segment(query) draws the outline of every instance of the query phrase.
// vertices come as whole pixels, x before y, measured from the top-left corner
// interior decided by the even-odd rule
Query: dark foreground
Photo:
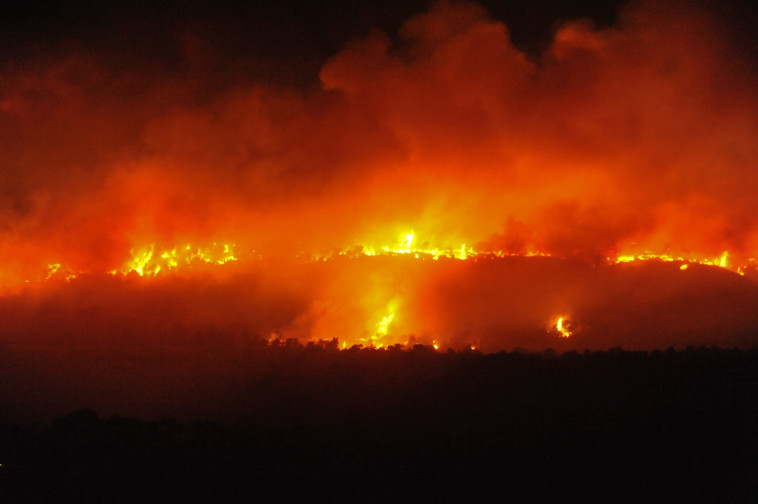
[[[267,349],[267,364],[247,385],[248,395],[239,398],[241,414],[227,420],[145,420],[116,416],[101,418],[93,411],[81,410],[42,424],[6,424],[0,428],[0,502],[79,502],[83,503],[328,501],[363,502],[664,502],[758,502],[758,350],[693,349],[650,353],[614,351],[579,354],[438,353],[422,346],[410,351],[335,350],[328,345]]]

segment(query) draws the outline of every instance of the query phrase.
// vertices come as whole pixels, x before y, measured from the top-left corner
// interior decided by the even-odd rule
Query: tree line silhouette
[[[105,419],[87,408],[45,423],[10,423],[0,426],[0,502],[204,502],[297,501],[324,496],[333,501],[374,502],[422,500],[556,502],[571,500],[630,502],[673,500],[677,502],[750,502],[758,498],[758,349],[687,348],[683,350],[575,352],[436,352],[428,346],[382,350],[357,348],[339,352],[335,342],[301,344],[283,342],[262,347],[257,371],[234,400],[240,404],[236,414],[220,420],[140,419],[115,415]]]

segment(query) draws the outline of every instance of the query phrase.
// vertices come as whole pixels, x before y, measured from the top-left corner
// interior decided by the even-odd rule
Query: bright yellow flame
[[[357,339],[358,343],[379,349],[395,343],[394,341],[387,341],[387,338],[390,333],[390,326],[394,319],[395,319],[397,307],[397,299],[394,299],[388,303],[386,309],[386,314],[376,325],[373,331],[366,331],[363,337]]]
[[[423,246],[414,246],[418,241],[414,231],[411,231],[406,234],[400,236],[397,245],[376,247],[368,244],[362,244],[351,249],[349,248],[337,252],[337,256],[356,257],[361,255],[368,256],[406,254],[413,254],[414,258],[423,259],[429,258],[437,260],[441,257],[454,258],[464,260],[473,257],[479,253],[470,248],[467,249],[465,244],[455,248],[448,247],[442,248],[426,244]],[[330,256],[314,256],[313,260],[328,260]],[[486,252],[489,254],[496,254],[498,253]],[[502,255],[512,255],[508,254],[499,253]]]
[[[432,345],[435,350],[439,350],[439,345],[437,341],[435,340],[433,340],[432,343]]]
[[[564,338],[568,338],[573,335],[567,326],[567,322],[563,316],[561,316],[556,320],[555,327],[560,337]]]
[[[718,261],[717,265],[723,268],[727,268],[728,266],[728,252],[724,251],[720,257]]]
[[[390,313],[390,314],[384,317],[377,325],[376,334],[382,336],[386,336],[388,332],[389,325],[394,317],[394,313]]]
[[[465,244],[464,243],[461,247],[460,252],[458,255],[458,258],[462,260],[466,260],[467,258],[467,254],[465,246]]]
[[[179,267],[178,257],[177,252],[175,248],[169,252],[165,252],[161,254],[161,258],[165,260],[169,268],[170,269]]]
[[[730,256],[728,251],[724,251],[720,256],[714,258],[686,256],[674,256],[667,254],[657,254],[650,252],[646,252],[633,255],[619,255],[614,259],[608,258],[608,263],[626,263],[640,261],[684,262],[680,267],[681,270],[686,270],[689,264],[698,264],[718,267],[730,270],[744,276],[744,268],[751,266],[756,262],[753,258],[749,259],[747,265],[734,267],[731,263]]]
[[[201,265],[218,266],[239,261],[233,243],[214,243],[210,246],[198,247],[190,244],[164,249],[153,243],[131,249],[131,258],[120,267],[107,271],[111,275],[124,275],[135,273],[141,277],[150,277],[193,268]],[[475,250],[464,243],[458,246],[451,246],[448,242],[436,243],[419,240],[414,230],[400,234],[394,246],[380,246],[376,244],[366,243],[325,256],[307,256],[311,260],[325,261],[338,256],[344,257],[410,255],[418,260],[437,259],[473,260],[514,257],[556,257],[551,254],[533,249],[518,253],[507,252],[500,250]],[[687,254],[660,254],[634,251],[604,258],[608,264],[614,264],[649,261],[676,262],[680,270],[685,271],[692,265],[702,265],[723,268],[743,276],[758,273],[758,258],[750,257],[744,265],[736,265],[728,250],[715,257],[706,257]],[[389,339],[390,325],[397,322],[394,316],[396,306],[389,306],[374,328],[369,325],[364,338],[357,338],[361,342],[372,345],[379,344],[385,346],[393,344]],[[47,264],[47,270],[35,277],[44,280],[60,279],[71,280],[83,272],[70,268],[58,262]],[[556,321],[554,325],[562,337],[570,337],[572,333],[566,326],[566,320],[561,317],[560,324]],[[248,252],[244,257],[260,259],[260,255],[252,255]]]
[[[513,253],[500,250],[475,250],[464,243],[457,247],[451,247],[446,244],[442,247],[425,243],[421,246],[417,245],[419,241],[414,230],[399,236],[396,246],[384,246],[378,247],[365,243],[353,248],[346,248],[336,253],[336,255],[349,257],[406,254],[413,254],[414,258],[423,259],[429,258],[437,260],[441,257],[462,260],[477,259],[481,257],[495,257],[499,258],[512,257],[557,257],[550,253],[536,250],[529,250],[525,252]],[[747,265],[738,267],[731,263],[729,251],[723,252],[720,256],[711,258],[686,255],[659,254],[647,251],[642,253],[622,254],[605,258],[606,263],[613,264],[647,261],[680,262],[687,264],[699,264],[720,267],[744,275],[744,270],[749,266],[753,266],[757,261],[751,258]],[[315,260],[328,260],[331,256],[314,256]]]
[[[141,276],[149,275],[154,276],[163,271],[175,271],[183,267],[190,267],[194,264],[214,264],[221,265],[238,260],[235,254],[233,244],[221,244],[213,243],[212,247],[200,248],[195,248],[188,244],[180,249],[175,248],[156,252],[155,244],[151,244],[147,247],[138,251],[132,250],[132,257],[117,273],[127,274],[134,272]]]
[[[68,269],[64,269],[60,263],[56,263],[52,264],[48,264],[48,270],[44,280],[49,280],[53,278],[63,278],[67,282],[77,277],[77,274]]]
[[[413,250],[412,245],[416,234],[412,231],[405,235],[401,241],[400,249],[406,251],[404,252],[409,253]]]
[[[146,268],[152,259],[154,248],[154,244],[151,244],[148,248],[140,252],[135,252],[133,249],[129,252],[132,254],[132,258],[125,267],[125,272],[135,271],[140,276],[144,276]]]
[[[53,264],[49,264],[48,267],[48,273],[46,277],[46,280],[51,278],[60,269],[61,265],[60,263],[57,263]]]

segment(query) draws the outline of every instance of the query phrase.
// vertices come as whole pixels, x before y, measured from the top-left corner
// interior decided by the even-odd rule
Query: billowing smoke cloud
[[[727,251],[734,266],[744,264],[758,252],[758,88],[750,62],[706,11],[655,2],[633,2],[621,12],[617,25],[600,29],[583,19],[558,25],[551,45],[537,58],[519,51],[510,40],[508,28],[476,4],[441,2],[408,20],[395,36],[378,32],[354,40],[321,66],[320,85],[306,90],[269,85],[261,80],[212,88],[218,81],[200,72],[183,79],[146,65],[115,67],[94,49],[6,63],[0,70],[0,280],[5,286],[43,278],[49,264],[61,264],[72,272],[101,274],[124,265],[132,250],[154,242],[168,248],[187,243],[235,242],[241,256],[260,253],[281,276],[264,291],[248,291],[241,280],[229,281],[230,299],[268,310],[218,309],[158,287],[175,305],[176,313],[186,311],[207,324],[247,326],[257,333],[306,338],[372,332],[384,317],[396,312],[391,327],[402,339],[480,342],[492,349],[526,344],[515,336],[537,330],[543,337],[554,316],[565,312],[595,319],[596,329],[585,328],[601,345],[612,344],[600,335],[636,323],[617,335],[627,343],[662,320],[651,315],[652,301],[637,302],[639,317],[623,314],[627,292],[656,293],[632,276],[596,270],[598,258],[645,251],[694,258],[714,258]],[[312,270],[285,262],[302,253],[323,254],[358,245],[393,245],[409,230],[432,247],[468,246],[514,253],[540,252],[571,260],[557,269],[553,263],[490,266],[439,262],[413,266],[341,261]],[[736,292],[745,294],[735,313],[714,313],[714,319],[739,317],[739,333],[750,331],[749,308],[756,298],[746,279],[734,279]],[[713,292],[672,277],[667,307],[678,310],[709,305],[703,297],[687,306],[688,289]],[[197,58],[203,44],[185,36],[187,58]],[[138,316],[135,291],[119,302]],[[607,298],[618,302],[609,316]],[[667,318],[662,331],[677,325]]]

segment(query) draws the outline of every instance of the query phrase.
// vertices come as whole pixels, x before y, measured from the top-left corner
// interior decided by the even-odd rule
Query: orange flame
[[[200,264],[221,265],[231,262],[239,261],[235,254],[235,245],[227,243],[221,244],[213,243],[211,247],[196,248],[188,244],[183,247],[156,251],[155,243],[139,249],[131,249],[132,257],[122,268],[110,271],[113,275],[117,273],[124,274],[135,273],[140,276],[154,276],[163,271],[176,271],[182,268]]]
[[[132,249],[132,255],[122,266],[109,271],[111,275],[135,275],[148,281],[153,277],[192,270],[201,267],[221,268],[234,263],[244,263],[233,242],[214,242],[206,246],[195,246],[188,244],[180,247],[162,248],[154,243]],[[442,258],[457,261],[473,261],[511,257],[553,257],[545,252],[533,251],[517,254],[500,251],[477,250],[464,244],[457,246],[438,246],[427,241],[421,242],[413,230],[400,235],[395,245],[378,245],[367,243],[356,247],[343,249],[330,255],[317,257],[318,261],[329,261],[341,258],[346,259],[402,256],[416,259],[437,261]],[[394,345],[409,345],[409,337],[402,332],[413,328],[399,318],[399,308],[404,299],[402,293],[382,292],[383,288],[365,298],[362,307],[367,320],[363,337],[342,339],[342,348],[355,344],[377,348],[387,348]],[[605,262],[610,265],[652,261],[679,263],[679,269],[685,271],[693,264],[730,270],[740,275],[757,264],[752,257],[747,265],[734,268],[729,252],[725,251],[719,257],[707,258],[678,255],[656,254],[648,252],[606,258]],[[69,282],[81,274],[56,262],[48,264],[47,271],[39,277],[45,280],[62,279]],[[554,320],[551,330],[561,338],[570,338],[573,334],[570,322],[564,314]],[[439,341],[427,335],[422,341],[430,342],[435,349],[441,348]],[[245,254],[246,261],[263,259],[260,254]],[[377,299],[386,298],[391,295],[391,302],[377,305]],[[316,340],[324,334],[310,336]],[[477,348],[469,343],[469,348]],[[412,337],[413,344],[418,341]]]
[[[567,338],[571,337],[573,333],[571,331],[568,327],[568,323],[565,317],[561,316],[556,319],[555,325],[555,329],[559,334],[560,338]]]

